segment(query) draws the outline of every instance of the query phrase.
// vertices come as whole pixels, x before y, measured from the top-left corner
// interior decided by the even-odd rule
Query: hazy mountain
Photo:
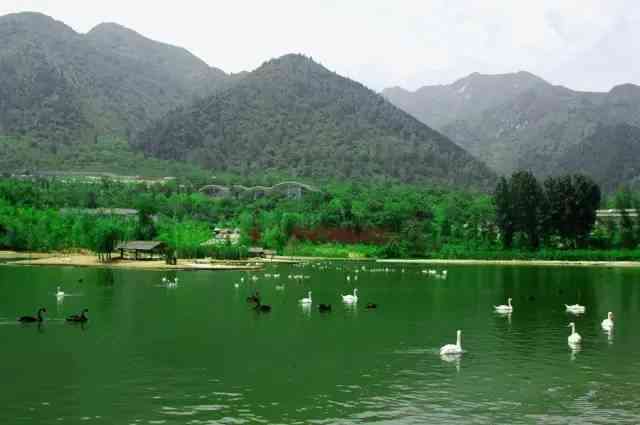
[[[171,109],[226,86],[232,79],[223,72],[209,66],[185,50],[153,41],[123,27],[113,24],[101,24],[86,35],[79,34],[64,24],[44,15],[36,13],[19,13],[0,17],[0,129],[0,135],[29,135],[40,141],[63,141],[92,140],[97,135],[113,134],[124,135],[136,132]]]
[[[445,137],[392,105],[383,98],[360,84],[331,72],[311,59],[300,55],[288,55],[267,62],[230,88],[168,114],[136,139],[136,146],[148,154],[167,159],[187,160],[216,170],[247,174],[270,170],[279,171],[293,176],[351,178],[392,178],[407,182],[435,182],[487,188],[494,183],[494,174],[485,166]]]
[[[570,163],[563,159],[573,146],[580,144],[591,136],[602,126],[614,126],[618,124],[640,125],[640,87],[628,84],[616,87],[607,93],[578,92],[559,86],[554,86],[531,74],[521,72],[514,74],[496,75],[492,76],[475,74],[447,86],[437,86],[425,87],[415,92],[408,92],[397,89],[387,89],[383,93],[390,101],[443,133],[500,173],[509,173],[517,169],[529,169],[541,176],[575,171],[564,167]]]
[[[640,128],[624,124],[606,126],[599,126],[593,134],[580,143],[571,147],[559,158],[558,163],[561,168],[585,173],[591,176],[602,185],[603,189],[607,191],[615,190],[622,183],[640,183]]]

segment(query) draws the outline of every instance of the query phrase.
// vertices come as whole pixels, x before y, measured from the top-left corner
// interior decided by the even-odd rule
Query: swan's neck
[[[38,310],[37,317],[39,322],[43,321],[42,315],[42,311],[40,310]]]
[[[459,348],[461,348],[461,334],[459,333],[457,333],[456,346]]]
[[[508,306],[511,307],[511,299],[508,299]]]
[[[571,326],[571,335],[574,335],[575,333],[575,326],[573,323]]]

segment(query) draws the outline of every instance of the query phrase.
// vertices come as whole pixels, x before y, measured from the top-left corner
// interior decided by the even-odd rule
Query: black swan
[[[269,305],[265,305],[261,304],[259,299],[258,298],[257,304],[254,308],[254,310],[256,310],[258,312],[266,313],[271,311],[271,306]]]
[[[86,308],[82,310],[80,314],[75,314],[68,317],[66,319],[67,322],[73,322],[84,323],[88,321],[88,317],[84,314],[90,311]]]
[[[46,313],[46,309],[44,307],[39,309],[37,313],[37,317],[31,316],[23,316],[19,318],[18,319],[19,322],[24,323],[42,322],[43,320],[42,313]]]
[[[332,308],[330,304],[319,304],[318,306],[318,310],[321,312],[328,312],[332,310]]]

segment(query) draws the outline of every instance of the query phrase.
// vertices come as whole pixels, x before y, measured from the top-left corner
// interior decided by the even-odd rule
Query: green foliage
[[[233,79],[221,71],[211,67],[183,49],[149,40],[132,31],[114,24],[102,24],[86,34],[78,34],[69,27],[44,15],[33,13],[21,13],[0,17],[0,135],[27,135],[54,153],[65,146],[85,144],[92,145],[97,135],[128,137],[174,108],[202,95],[212,93],[230,84]]]
[[[522,171],[513,174],[508,182],[504,177],[499,182],[495,192],[494,201],[496,208],[496,223],[502,234],[503,246],[508,249],[512,247],[514,235],[517,239],[519,246],[526,246],[536,251],[544,240],[549,244],[555,238],[559,238],[572,247],[585,246],[594,227],[596,218],[596,211],[600,203],[600,189],[590,178],[580,175],[566,176],[559,178],[548,177],[542,188],[532,173]]]
[[[220,171],[244,175],[255,175],[264,171],[278,171],[294,177],[302,176],[316,180],[333,178],[363,181],[427,182],[485,189],[494,182],[495,176],[487,168],[445,137],[393,106],[383,98],[360,84],[342,77],[303,56],[288,55],[267,62],[229,89],[170,113],[135,139],[135,145],[146,153],[161,158],[187,161]],[[345,220],[340,215],[340,205],[334,205],[335,220]]]

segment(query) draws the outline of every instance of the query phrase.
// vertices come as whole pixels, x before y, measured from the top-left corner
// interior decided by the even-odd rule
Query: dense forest
[[[370,180],[392,180],[405,183],[426,183],[488,189],[495,183],[495,175],[484,165],[445,137],[392,105],[382,97],[360,84],[330,71],[306,56],[287,55],[267,62],[227,90],[219,92],[192,105],[169,113],[134,140],[134,146],[153,156],[191,162],[207,168],[243,175],[254,175],[266,171],[278,171],[294,177]]]
[[[101,24],[86,34],[79,34],[63,23],[38,13],[20,13],[0,17],[0,135],[28,137],[47,146],[91,142],[96,136],[125,137],[141,130],[151,122],[174,108],[221,89],[232,83],[234,77],[208,65],[184,49],[153,41],[123,27],[113,24]]]
[[[220,256],[236,258],[242,256],[251,245],[274,249],[283,254],[340,257],[378,257],[397,258],[420,257],[471,258],[625,259],[638,257],[637,247],[640,240],[640,219],[629,216],[594,227],[595,209],[599,206],[634,208],[640,207],[640,195],[627,189],[601,201],[599,188],[584,176],[567,176],[539,183],[530,173],[521,172],[499,182],[494,195],[393,184],[326,184],[319,193],[310,192],[299,200],[270,196],[253,199],[211,198],[201,193],[187,180],[176,180],[163,185],[132,184],[117,182],[105,178],[97,182],[50,179],[17,180],[6,178],[0,180],[0,248],[39,251],[88,249],[99,253],[106,253],[120,240],[143,239],[165,240],[180,257]],[[218,250],[203,247],[202,243],[211,239],[213,227],[238,227],[241,231],[241,247]],[[137,208],[137,217],[95,214],[96,208],[118,208]]]

